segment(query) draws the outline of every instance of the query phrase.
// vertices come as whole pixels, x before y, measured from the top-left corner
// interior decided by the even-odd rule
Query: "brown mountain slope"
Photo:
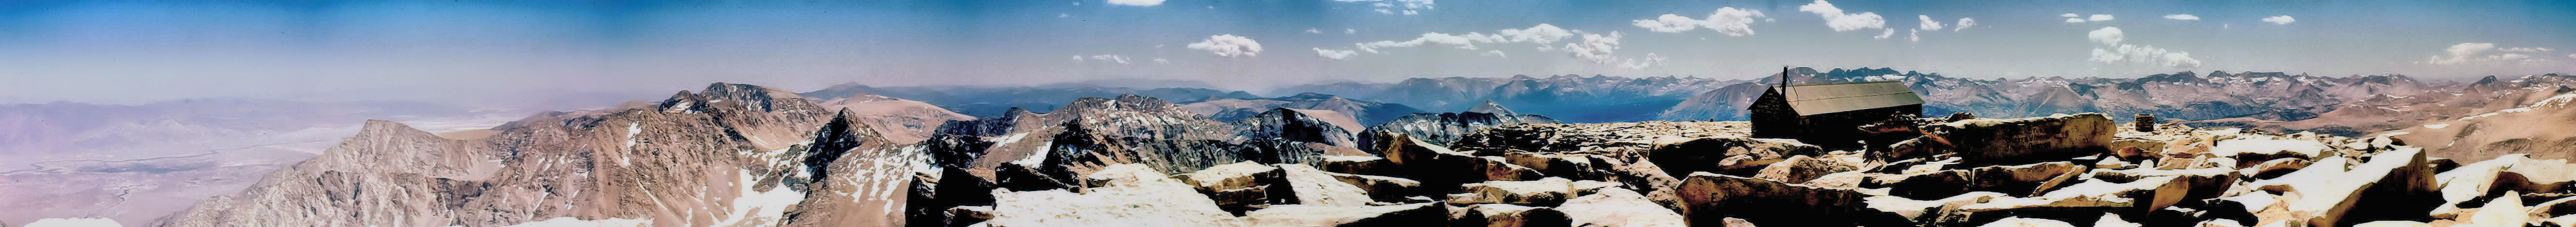
[[[682,92],[655,105],[612,112],[542,115],[511,124],[489,138],[474,140],[451,140],[390,122],[372,121],[364,131],[316,158],[273,173],[239,194],[211,198],[156,224],[162,226],[478,226],[503,225],[565,217],[583,220],[637,219],[663,226],[697,226],[778,223],[787,209],[807,196],[797,185],[807,181],[804,144],[830,112],[789,92],[757,86],[717,83],[698,93]]]

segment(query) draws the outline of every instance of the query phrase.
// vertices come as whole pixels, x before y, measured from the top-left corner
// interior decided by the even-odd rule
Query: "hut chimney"
[[[2139,132],[2154,132],[2156,129],[2156,118],[2151,114],[2135,114],[2135,130]]]

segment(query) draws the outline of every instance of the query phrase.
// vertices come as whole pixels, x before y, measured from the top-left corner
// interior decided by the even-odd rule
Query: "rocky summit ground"
[[[1745,138],[1743,122],[1667,122],[1509,125],[1475,131],[1444,147],[1407,135],[1376,131],[1365,156],[1327,156],[1320,163],[1292,164],[1233,163],[1172,175],[1137,164],[1116,164],[1080,177],[1074,188],[1018,191],[918,174],[907,224],[914,226],[1359,226],[1435,224],[1476,226],[2418,226],[2568,226],[2576,223],[2576,198],[2569,191],[2576,167],[2565,160],[2538,160],[2515,154],[2471,163],[2427,155],[2424,149],[2390,137],[2357,138],[2306,133],[2281,134],[2235,129],[2201,129],[2170,123],[2146,133],[2098,113],[2028,118],[1935,120],[1921,128],[1948,141],[1947,146],[1919,139],[1898,143],[1888,155],[1826,150],[1792,140]]]

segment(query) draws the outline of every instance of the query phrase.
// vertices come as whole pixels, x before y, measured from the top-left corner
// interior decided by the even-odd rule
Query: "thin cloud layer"
[[[2281,15],[2279,16],[2267,17],[2260,20],[2264,22],[2277,24],[2284,25],[2296,22],[2296,21],[2293,17],[2286,15]]]

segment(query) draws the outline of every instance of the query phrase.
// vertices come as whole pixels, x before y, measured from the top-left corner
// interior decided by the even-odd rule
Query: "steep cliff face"
[[[785,213],[783,226],[904,226],[904,207],[913,177],[918,173],[938,173],[928,170],[928,157],[921,146],[914,144],[894,143],[877,134],[884,131],[875,129],[862,120],[863,115],[844,110],[840,115],[817,131],[812,145],[807,147],[799,171],[809,172],[788,178],[791,188],[801,184],[805,194]]]
[[[587,220],[616,218],[642,220],[661,225],[694,226],[777,223],[783,211],[807,194],[789,186],[792,179],[807,175],[801,144],[830,116],[817,105],[788,92],[756,86],[718,83],[696,93],[682,92],[654,105],[604,113],[543,115],[518,122],[492,136],[473,140],[448,139],[390,122],[370,122],[365,131],[318,157],[275,172],[238,194],[209,199],[159,222],[163,226],[368,226],[502,225],[566,217]]]

